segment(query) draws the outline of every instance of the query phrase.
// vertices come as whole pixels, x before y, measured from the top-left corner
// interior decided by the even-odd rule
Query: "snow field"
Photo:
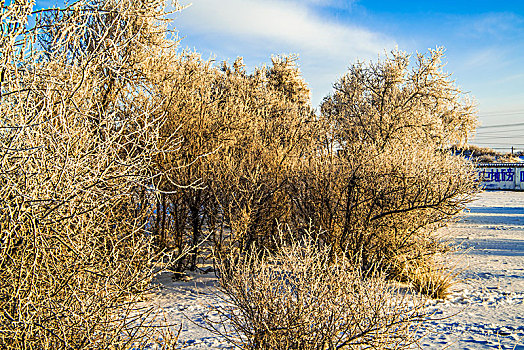
[[[429,307],[435,319],[428,322],[418,331],[425,335],[421,343],[422,349],[507,349],[524,350],[524,192],[484,192],[469,206],[470,210],[459,222],[442,229],[441,233],[452,238],[465,249],[450,256],[450,262],[459,272],[458,282],[453,286],[450,296],[445,300],[432,301]],[[228,349],[232,348],[225,340],[201,327],[205,325],[205,316],[218,320],[216,312],[209,312],[208,305],[215,306],[222,301],[215,295],[212,288],[216,280],[213,272],[205,274],[193,273],[190,281],[173,281],[170,273],[166,272],[159,276],[155,282],[156,290],[145,304],[159,306],[163,311],[169,323],[181,325],[180,339],[184,344],[180,348],[197,349]]]

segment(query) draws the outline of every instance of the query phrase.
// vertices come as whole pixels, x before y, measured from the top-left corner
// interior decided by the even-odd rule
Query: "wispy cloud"
[[[344,9],[349,9],[358,1],[356,0],[287,0],[285,1],[289,1],[297,3],[308,4],[320,6],[324,6],[333,8]]]
[[[304,49],[333,54],[343,51],[367,55],[378,52],[392,42],[383,35],[349,24],[339,24],[326,21],[314,15],[307,7],[307,2],[301,3],[286,1],[225,0],[218,2],[214,0],[197,0],[179,16],[183,26],[191,26],[191,30],[214,32],[247,38],[262,38],[274,40],[278,43],[284,43]],[[192,23],[183,20],[186,15]]]
[[[474,15],[451,16],[451,25],[456,26],[456,30],[459,35],[460,36],[472,39],[481,39],[485,41],[489,39],[504,40],[510,39],[516,35],[520,35],[522,38],[522,29],[524,29],[524,18],[516,14],[507,12],[493,12]]]
[[[521,18],[514,14],[508,13],[496,13],[492,14],[488,14],[474,20],[473,23],[473,31],[479,35],[506,35],[510,32],[517,28],[514,27],[522,26],[523,22],[522,18]]]
[[[193,0],[192,5],[183,11],[175,23],[183,35],[196,35],[205,36],[209,41],[218,40],[234,42],[239,46],[251,50],[242,55],[261,54],[252,50],[264,51],[268,58],[272,53],[291,52],[300,54],[304,74],[317,91],[313,91],[314,100],[318,101],[329,89],[335,78],[343,73],[351,63],[357,59],[375,59],[377,55],[395,47],[395,42],[386,35],[351,24],[338,22],[320,16],[313,11],[313,5],[336,5],[339,0],[270,0],[266,1],[244,0]]]
[[[474,70],[477,71],[481,69],[486,69],[486,67],[490,67],[496,64],[498,65],[503,64],[506,58],[507,52],[496,47],[488,47],[474,50],[473,50],[467,55],[465,55],[463,62],[464,69]]]

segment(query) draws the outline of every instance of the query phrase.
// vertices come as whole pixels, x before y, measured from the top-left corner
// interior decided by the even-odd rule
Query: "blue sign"
[[[514,169],[510,168],[504,169],[500,169],[496,168],[498,169],[483,170],[479,172],[480,179],[484,182],[513,182],[515,178],[515,173]],[[521,172],[520,176],[522,182],[524,177],[524,172]]]

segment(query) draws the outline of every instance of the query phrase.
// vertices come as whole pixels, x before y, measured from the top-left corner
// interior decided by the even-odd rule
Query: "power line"
[[[489,147],[489,148],[497,150],[510,150],[512,149],[511,145],[510,147]],[[519,152],[519,150],[524,150],[524,148],[513,148],[514,150],[514,152]]]
[[[524,129],[522,130],[502,130],[498,131],[496,130],[490,131],[486,131],[480,130],[475,133],[475,135],[492,136],[507,136],[524,137]]]
[[[507,115],[524,114],[524,110],[522,109],[514,109],[516,110],[497,111],[481,113],[478,114],[478,116],[485,117],[490,117],[494,116]]]
[[[487,147],[494,150],[507,150],[509,151],[513,148],[511,147]],[[524,149],[520,149],[516,148],[512,151],[517,152],[519,152],[524,151]]]
[[[485,129],[487,128],[488,130],[482,130],[482,132],[507,132],[515,130],[524,130],[524,128],[522,125],[518,125],[521,124],[523,124],[519,122],[520,123],[510,124],[509,124],[500,130],[489,130],[492,126],[490,125],[485,125],[478,127],[481,129]],[[497,125],[492,125],[495,126],[499,126]],[[512,127],[510,130],[509,127]]]
[[[520,127],[516,127],[511,129],[491,130],[477,130],[477,132],[482,133],[488,134],[489,133],[505,133],[516,132],[520,132],[524,131],[524,128]]]
[[[513,148],[513,152],[517,152],[516,153],[520,152],[524,152],[524,147],[506,146],[493,146],[489,144],[485,143],[471,143],[476,146],[488,148],[496,150],[506,150],[511,151]]]
[[[478,133],[471,135],[474,137],[492,138],[496,139],[497,138],[513,138],[517,140],[518,141],[524,141],[524,138],[522,134],[501,133],[497,134],[489,133],[491,134],[483,134]]]
[[[495,125],[481,126],[477,128],[479,129],[496,128],[510,127],[519,126],[524,126],[524,123],[514,123],[512,124],[501,124]]]
[[[479,138],[484,140],[491,139],[495,140],[502,139],[518,139],[517,137],[507,136],[478,136],[478,135],[473,138],[475,139],[479,139]]]
[[[470,138],[493,139],[493,140],[500,139],[513,139],[514,142],[519,142],[524,141],[521,136],[507,135],[474,135],[474,136]]]
[[[483,117],[488,118],[498,116],[518,115],[524,115],[524,111],[519,111],[517,112],[504,112],[500,113],[484,114],[479,114],[476,116],[480,117]]]
[[[524,147],[524,144],[507,143],[503,143],[487,142],[477,142],[480,143],[488,145],[505,146],[507,146],[509,148],[517,146],[518,147]]]

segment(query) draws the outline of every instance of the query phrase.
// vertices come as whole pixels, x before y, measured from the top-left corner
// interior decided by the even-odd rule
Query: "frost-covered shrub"
[[[416,327],[426,316],[423,299],[389,284],[381,273],[365,274],[354,264],[344,256],[338,257],[332,255],[332,249],[307,234],[302,239],[283,245],[277,252],[254,253],[240,257],[236,256],[221,257],[219,281],[217,296],[225,306],[211,307],[211,311],[220,313],[221,323],[207,322],[211,330],[224,336],[232,343],[242,348],[251,349],[354,349],[365,348],[392,349],[407,348],[417,342]]]
[[[164,48],[175,44],[166,38],[161,21],[165,14],[161,0],[110,0],[78,1],[65,8],[33,11],[34,1],[1,2],[0,65],[0,174],[0,348],[5,349],[93,349],[124,348],[132,342],[148,342],[149,333],[142,322],[144,310],[136,310],[137,296],[147,288],[153,272],[155,252],[146,226],[152,210],[146,201],[152,190],[151,160],[160,153],[156,145],[162,113],[158,110],[157,96],[151,93],[151,71]]]
[[[380,263],[390,275],[398,277],[408,264],[423,261],[446,248],[435,234],[435,229],[446,224],[460,213],[479,190],[472,163],[445,150],[452,144],[466,142],[476,125],[475,107],[442,69],[443,49],[437,49],[425,54],[418,54],[413,64],[409,54],[394,51],[391,56],[375,63],[357,63],[335,84],[333,93],[323,100],[320,118],[323,132],[320,136],[321,145],[316,153],[311,153],[291,183],[295,207],[295,226],[304,227],[310,224],[324,232],[324,239],[329,242],[339,251],[359,260],[364,270]]]

